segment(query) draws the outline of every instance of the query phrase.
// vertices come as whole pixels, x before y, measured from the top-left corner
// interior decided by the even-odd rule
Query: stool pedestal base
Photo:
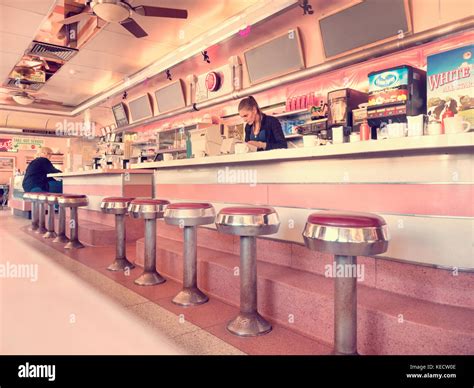
[[[145,272],[135,280],[134,283],[141,286],[151,286],[164,283],[166,279],[162,277],[159,273],[155,272]]]
[[[135,268],[135,265],[129,261],[128,260],[127,258],[116,258],[114,262],[107,267],[108,270],[113,271],[123,271],[127,268],[131,269]]]
[[[241,336],[256,336],[265,334],[271,331],[272,327],[270,323],[265,320],[262,316],[256,312],[250,313],[246,313],[240,312],[238,316],[228,323],[227,327],[228,331],[236,335]]]
[[[208,302],[209,298],[200,290],[196,286],[191,288],[184,288],[173,298],[172,302],[177,305],[184,306],[190,306],[203,304]]]

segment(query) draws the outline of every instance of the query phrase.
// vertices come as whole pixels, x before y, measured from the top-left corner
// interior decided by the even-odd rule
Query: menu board
[[[122,127],[128,125],[129,123],[124,104],[120,103],[112,107],[113,114],[116,122],[117,127]]]
[[[153,116],[152,108],[150,103],[150,99],[148,94],[146,94],[134,100],[129,103],[129,108],[131,117],[133,122],[139,121]]]

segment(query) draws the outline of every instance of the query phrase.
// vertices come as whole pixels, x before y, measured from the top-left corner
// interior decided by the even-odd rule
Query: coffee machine
[[[352,110],[358,108],[359,104],[367,103],[368,97],[366,93],[356,90],[348,88],[335,90],[328,93],[328,122],[327,120],[328,135],[332,138],[331,132],[330,128],[338,126],[343,126],[346,133],[352,125]]]
[[[367,112],[368,122],[371,127],[381,127],[383,123],[397,122],[402,123],[407,123],[407,116],[416,116],[426,113],[426,72],[422,70],[406,65],[403,65],[376,72],[369,73],[369,95]]]

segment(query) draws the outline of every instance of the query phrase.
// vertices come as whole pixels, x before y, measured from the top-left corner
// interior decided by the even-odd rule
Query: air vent
[[[9,77],[8,81],[5,86],[9,88],[13,88],[21,90],[37,90],[41,89],[44,85],[43,83],[37,83],[24,80],[22,80],[22,83],[27,85],[26,89],[23,89],[18,86],[17,81],[16,79],[10,78]]]
[[[37,130],[31,129],[24,129],[23,128],[22,133],[28,134],[32,134],[51,135],[57,135],[55,130],[41,130],[35,129]]]
[[[41,57],[53,59],[54,60],[69,61],[79,50],[71,48],[35,41],[33,41],[30,47],[26,53],[28,55],[36,55]]]

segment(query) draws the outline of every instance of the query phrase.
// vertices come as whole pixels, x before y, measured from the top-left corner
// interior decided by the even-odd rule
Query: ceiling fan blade
[[[65,25],[71,24],[82,21],[87,19],[91,16],[95,16],[93,12],[84,12],[70,17],[69,17],[57,22],[57,23],[62,24],[67,24]]]
[[[139,38],[144,37],[148,35],[138,24],[138,23],[131,18],[127,18],[127,19],[119,23],[121,24],[121,25],[136,37]]]
[[[148,6],[140,6],[134,7],[134,11],[143,16],[159,17],[178,18],[186,19],[188,15],[187,10],[180,9],[168,8]]]

